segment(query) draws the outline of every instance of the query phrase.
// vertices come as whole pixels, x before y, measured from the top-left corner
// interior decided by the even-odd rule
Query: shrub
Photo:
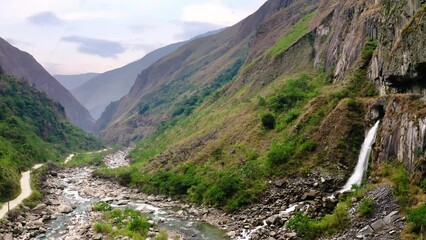
[[[97,203],[93,206],[93,207],[95,211],[99,211],[103,212],[110,211],[112,210],[111,204],[110,206],[108,203],[102,201]]]
[[[362,200],[357,209],[359,213],[360,217],[361,215],[362,217],[371,215],[376,205],[376,202],[372,199],[367,197],[363,199]]]
[[[409,198],[408,194],[409,188],[409,176],[403,165],[401,165],[397,167],[396,171],[392,174],[391,179],[394,183],[393,188],[393,194],[396,196],[399,203],[405,206],[409,203]]]
[[[139,114],[142,115],[149,110],[149,106],[147,105],[144,105],[140,106],[139,110]]]
[[[166,232],[163,228],[162,230],[160,230],[159,234],[153,239],[155,240],[168,240],[168,236],[167,231]]]
[[[222,148],[218,148],[214,149],[211,153],[211,157],[212,155],[213,159],[217,160],[221,159],[223,152]]]
[[[106,222],[99,222],[95,224],[94,229],[95,232],[104,234],[106,235],[112,232],[112,228],[111,224],[110,224]]]
[[[131,219],[128,225],[128,230],[132,231],[133,232],[139,233],[143,235],[147,234],[150,227],[150,225],[146,220],[139,217],[137,217],[132,219]]]
[[[421,206],[408,210],[407,209],[407,213],[408,221],[414,224],[414,231],[418,233],[424,233],[426,224],[426,204],[422,204]]]
[[[269,164],[272,165],[280,165],[286,163],[290,160],[294,153],[294,147],[290,144],[286,144],[274,142],[271,147],[267,155]]]
[[[294,217],[288,221],[288,227],[296,232],[305,239],[314,239],[319,237],[323,235],[332,235],[339,231],[343,230],[347,227],[348,223],[348,219],[349,213],[348,213],[346,204],[338,204],[332,214],[328,214],[321,219],[320,220],[312,219],[304,215],[301,211],[296,212]]]
[[[288,124],[294,121],[299,115],[300,114],[298,110],[294,109],[292,109],[285,115],[284,120],[284,122]]]
[[[269,113],[265,114],[261,117],[262,124],[265,129],[274,129],[275,127],[275,116]]]

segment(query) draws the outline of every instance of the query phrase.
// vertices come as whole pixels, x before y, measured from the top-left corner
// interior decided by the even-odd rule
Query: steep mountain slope
[[[55,100],[59,102],[64,106],[66,114],[70,122],[78,126],[87,131],[91,131],[93,126],[94,122],[89,113],[72,95],[68,90],[67,90],[58,82],[29,54],[14,47],[4,40],[0,38],[0,65],[7,74],[21,78],[33,85],[37,89],[45,93]]]
[[[110,105],[97,123],[106,141],[126,143],[139,140],[131,155],[133,165],[119,170],[102,170],[101,174],[115,177],[123,183],[138,187],[145,192],[183,197],[188,201],[224,209],[232,213],[226,226],[232,236],[247,236],[247,228],[255,230],[249,239],[265,239],[283,236],[313,239],[338,234],[339,239],[371,238],[376,239],[400,239],[402,234],[420,237],[422,222],[411,216],[424,214],[426,190],[425,169],[426,150],[425,57],[425,24],[426,2],[418,0],[344,1],[336,0],[304,1],[270,0],[255,13],[238,24],[218,34],[190,42],[145,70],[139,76],[128,95]],[[329,198],[330,194],[339,190],[354,169],[365,132],[378,121],[380,121],[368,177],[362,183],[367,187],[354,186],[354,192],[342,194],[338,199]],[[406,221],[388,222],[387,213],[397,211],[403,215],[408,208],[413,208]],[[302,212],[289,212],[292,206]],[[377,228],[377,224],[386,221],[383,228]]]
[[[82,85],[93,78],[99,75],[99,73],[84,73],[86,74],[70,75],[54,75],[53,77],[64,86],[67,90],[71,91]]]
[[[72,91],[73,95],[88,109],[92,116],[96,119],[100,118],[101,114],[110,103],[118,100],[127,94],[133,85],[138,75],[142,71],[165,56],[175,51],[186,43],[188,41],[176,43],[163,47],[153,51],[142,58],[136,61],[119,68],[103,73],[76,89]],[[189,41],[211,35],[221,31],[223,29],[218,29],[195,37]]]
[[[161,122],[170,116],[179,102],[185,102],[184,96],[189,98],[196,93],[209,94],[228,81],[232,80],[232,76],[227,76],[224,80],[220,80],[215,77],[237,65],[240,61],[244,62],[249,54],[250,46],[255,38],[257,31],[270,15],[285,16],[277,19],[276,30],[266,33],[269,37],[264,41],[262,46],[271,46],[280,34],[291,30],[291,26],[307,14],[312,12],[318,4],[316,1],[269,1],[252,15],[238,24],[217,34],[189,42],[175,52],[162,59],[139,75],[129,94],[117,103],[111,104],[97,122],[97,127],[101,130],[106,129],[102,134],[107,140],[123,142],[152,133]]]
[[[92,116],[96,119],[98,119],[107,106],[112,102],[118,100],[128,93],[136,78],[140,72],[158,60],[174,51],[185,43],[176,43],[171,45],[161,48],[150,53],[141,59],[119,68],[100,74],[72,91],[73,95],[87,108]]]
[[[68,122],[65,115],[64,108],[58,103],[54,102],[46,95],[29,86],[27,82],[0,73],[0,202],[3,202],[16,196],[20,190],[19,180],[21,171],[31,168],[34,164],[62,159],[67,154],[72,151],[77,151],[95,149],[102,147],[100,141],[82,131]]]

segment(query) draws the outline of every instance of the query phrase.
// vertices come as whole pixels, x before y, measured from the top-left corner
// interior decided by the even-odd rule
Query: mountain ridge
[[[5,73],[21,78],[33,85],[39,90],[46,93],[53,99],[59,102],[64,106],[67,116],[72,123],[87,131],[92,132],[94,121],[87,110],[79,103],[69,91],[65,88],[40,65],[31,55],[16,48],[11,45],[6,41],[0,37],[0,65],[3,69]]]

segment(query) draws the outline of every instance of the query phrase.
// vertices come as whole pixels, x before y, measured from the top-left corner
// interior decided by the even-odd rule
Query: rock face
[[[388,96],[380,98],[370,105],[367,117],[367,121],[375,121],[382,118],[381,126],[378,135],[378,139],[376,145],[377,159],[378,163],[394,159],[399,162],[403,163],[408,171],[412,174],[418,170],[417,168],[419,164],[426,155],[426,121],[425,108],[420,106],[424,106],[424,101],[417,96],[407,95],[397,95],[393,96]]]
[[[379,34],[380,36],[378,48],[372,62],[370,77],[375,80],[381,91],[382,95],[388,93],[416,93],[426,96],[426,47],[426,20],[426,10],[425,5],[426,1],[422,0],[381,0],[381,12]]]
[[[55,79],[29,54],[14,47],[4,40],[0,38],[0,65],[6,74],[21,78],[28,82],[38,90],[45,93],[54,100],[59,102],[64,107],[67,117],[73,124],[82,128],[83,130],[91,132],[93,128],[94,121],[87,110],[73,97],[71,93],[67,90]]]

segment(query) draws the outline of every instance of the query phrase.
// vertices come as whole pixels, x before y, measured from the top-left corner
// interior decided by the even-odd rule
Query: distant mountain
[[[94,118],[98,119],[107,106],[111,103],[118,100],[127,94],[134,83],[139,73],[153,64],[163,57],[164,57],[175,51],[187,42],[179,42],[157,49],[136,61],[119,68],[106,72],[95,77],[72,91],[73,95],[79,100],[82,105],[86,107]],[[192,39],[200,38],[214,34],[222,30],[223,29],[211,31],[198,36]]]
[[[21,78],[40,91],[45,93],[55,100],[59,102],[65,109],[66,114],[70,122],[86,131],[91,131],[94,123],[94,121],[87,110],[78,102],[68,90],[64,87],[41,66],[31,55],[16,48],[11,45],[6,41],[0,37],[0,66],[2,67],[6,74]]]
[[[57,81],[58,81],[66,88],[70,91],[73,90],[82,85],[93,78],[99,75],[99,73],[84,73],[86,74],[68,75],[53,75]]]

